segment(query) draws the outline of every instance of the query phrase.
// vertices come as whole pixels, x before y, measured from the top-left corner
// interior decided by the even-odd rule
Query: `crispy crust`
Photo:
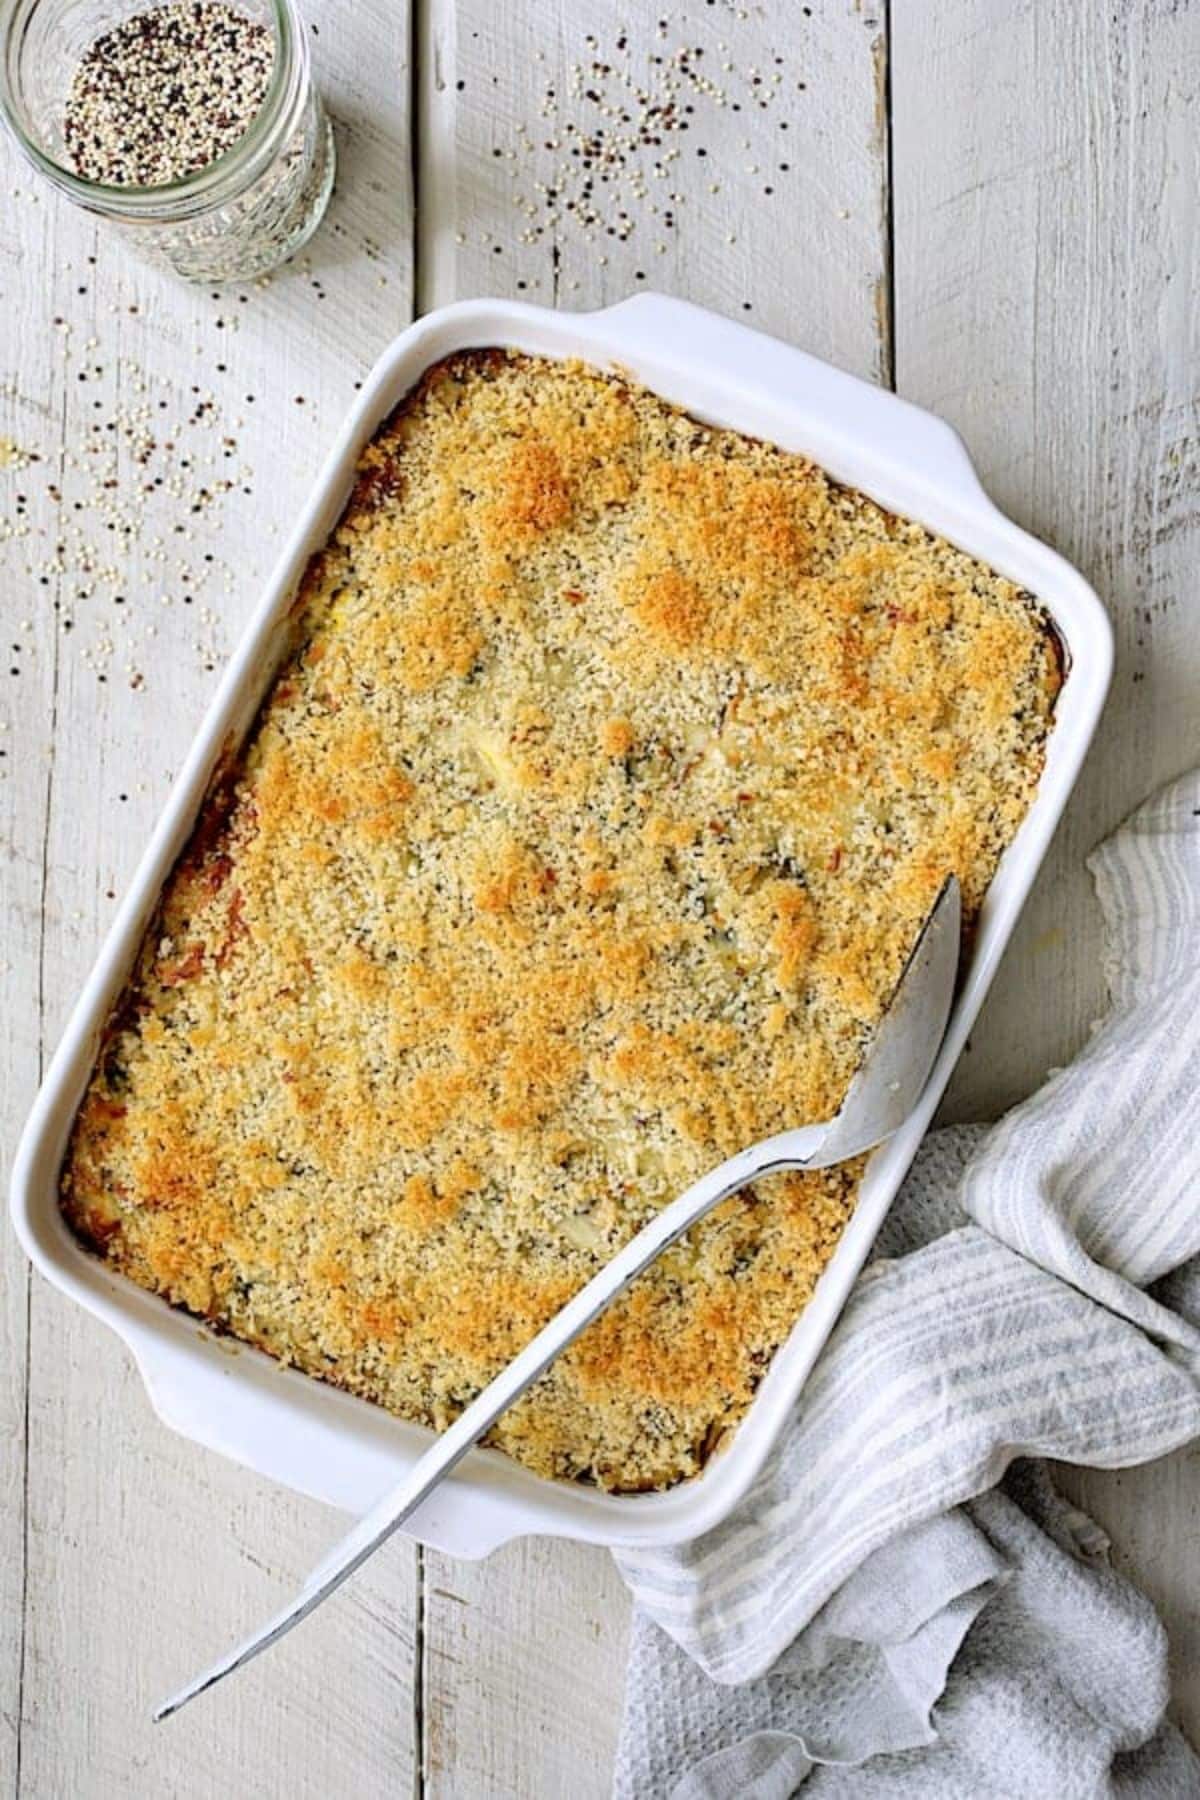
[[[238,1337],[408,1417],[442,1427],[611,1252],[690,1179],[743,1143],[834,1111],[938,884],[953,868],[973,912],[1034,794],[1060,677],[1054,636],[1029,596],[973,560],[776,448],[700,424],[621,379],[492,350],[438,364],[368,446],[349,508],[297,597],[297,647],[274,683],[239,764],[225,772],[171,881],[81,1108],[64,1170],[61,1201],[73,1228],[116,1268]],[[852,1210],[858,1167],[775,1179],[723,1206],[607,1313],[498,1426],[493,1440],[538,1471],[623,1490],[659,1488],[694,1473],[745,1408],[772,1353],[802,1309]]]

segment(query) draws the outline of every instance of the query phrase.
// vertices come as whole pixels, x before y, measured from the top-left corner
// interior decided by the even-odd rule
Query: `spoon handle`
[[[660,1254],[717,1205],[753,1181],[773,1172],[811,1165],[831,1127],[823,1124],[785,1133],[739,1152],[707,1173],[653,1219],[570,1299],[437,1439],[408,1472],[356,1524],[311,1575],[296,1597],[258,1630],[163,1703],[153,1715],[161,1721],[269,1648],[311,1613],[367,1560],[418,1508],[462,1458],[568,1345]]]

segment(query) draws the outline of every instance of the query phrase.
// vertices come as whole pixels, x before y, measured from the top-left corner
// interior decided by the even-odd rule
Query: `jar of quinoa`
[[[28,159],[74,202],[120,226],[140,250],[191,280],[241,280],[263,273],[293,253],[311,234],[323,214],[334,180],[334,151],[330,126],[311,78],[307,40],[292,0],[117,0],[0,0],[3,40],[0,107]]]

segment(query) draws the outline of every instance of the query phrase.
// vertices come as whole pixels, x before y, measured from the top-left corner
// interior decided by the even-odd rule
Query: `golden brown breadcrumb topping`
[[[971,913],[1033,798],[1060,676],[1052,633],[1029,595],[955,548],[838,484],[801,456],[695,421],[649,393],[587,368],[499,352],[470,352],[435,367],[364,452],[356,493],[296,601],[296,637],[237,766],[223,777],[171,882],[82,1104],[62,1180],[68,1220],[114,1267],[238,1337],[408,1418],[443,1427],[613,1251],[694,1177],[748,1141],[834,1112],[943,876],[955,870]],[[854,1203],[859,1166],[772,1179],[721,1207],[607,1312],[498,1426],[491,1439],[537,1471],[623,1490],[658,1488],[693,1474],[742,1411],[832,1252]]]

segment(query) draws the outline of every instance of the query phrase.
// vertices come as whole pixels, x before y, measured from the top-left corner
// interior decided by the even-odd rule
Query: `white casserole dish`
[[[185,1435],[299,1491],[361,1513],[416,1460],[429,1433],[213,1333],[113,1272],[77,1243],[61,1218],[56,1198],[60,1162],[109,1012],[124,985],[164,881],[189,835],[216,763],[241,743],[276,664],[289,604],[311,553],[321,546],[344,506],[359,453],[380,422],[434,361],[462,348],[498,345],[620,369],[700,418],[806,453],[843,481],[932,529],[1029,589],[1046,608],[1062,639],[1068,664],[1038,795],[987,894],[971,959],[938,1060],[920,1103],[901,1132],[871,1158],[852,1220],[810,1303],[777,1355],[738,1431],[697,1479],[662,1494],[619,1496],[539,1478],[497,1451],[476,1450],[414,1519],[412,1535],[452,1554],[478,1558],[514,1536],[542,1531],[627,1549],[684,1541],[712,1527],[737,1503],[761,1465],[838,1315],[930,1119],[979,1009],[1088,748],[1110,680],[1113,634],[1096,594],[1061,557],[1005,519],[984,494],[959,437],[939,419],[788,346],[682,302],[647,293],[596,313],[572,315],[496,300],[459,303],[429,315],[399,336],[378,361],[333,450],[220,687],[70,1021],[24,1132],[13,1173],[12,1212],[21,1243],[45,1276],[116,1330],[134,1354],[155,1408],[165,1422]]]

